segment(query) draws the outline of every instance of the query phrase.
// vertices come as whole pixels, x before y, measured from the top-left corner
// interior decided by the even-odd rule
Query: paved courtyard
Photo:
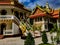
[[[14,37],[10,38],[0,39],[0,45],[24,45],[24,41],[26,40],[24,40],[19,37]],[[41,42],[42,44],[41,38],[35,38],[36,45],[40,44]]]
[[[8,38],[0,39],[0,45],[24,45],[24,41],[26,41],[20,38],[22,37],[12,37]],[[40,36],[39,38],[35,38],[35,45],[37,45],[43,42],[41,41],[42,39]],[[48,34],[48,40],[50,40],[50,41],[47,42],[51,43],[50,37],[50,34],[48,32],[47,36]]]

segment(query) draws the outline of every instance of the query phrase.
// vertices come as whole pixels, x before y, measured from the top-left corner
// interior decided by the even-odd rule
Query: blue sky
[[[60,8],[60,0],[19,0],[20,3],[24,4],[24,6],[28,7],[26,8],[31,8],[31,9],[35,8],[36,4],[44,6],[45,4],[46,6],[46,2],[48,2],[50,7],[56,9],[56,8]]]

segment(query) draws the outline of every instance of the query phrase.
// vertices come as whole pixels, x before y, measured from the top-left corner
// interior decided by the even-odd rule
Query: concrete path
[[[24,40],[19,37],[14,37],[10,38],[0,39],[0,45],[24,45],[24,41],[26,40]],[[35,44],[37,45],[41,43],[42,43],[41,38],[35,38],[35,42],[37,42]]]
[[[8,38],[0,39],[0,45],[24,45],[24,41],[26,41],[20,38],[22,37],[10,37],[12,38]],[[35,38],[35,45],[37,45],[41,43],[42,43],[42,38],[40,36],[39,38]],[[47,42],[51,43],[51,38],[49,37],[51,37],[49,33],[47,33],[47,36],[49,41]]]

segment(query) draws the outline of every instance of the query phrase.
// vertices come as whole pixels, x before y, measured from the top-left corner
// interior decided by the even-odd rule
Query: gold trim
[[[14,4],[13,0],[11,3],[12,4]]]

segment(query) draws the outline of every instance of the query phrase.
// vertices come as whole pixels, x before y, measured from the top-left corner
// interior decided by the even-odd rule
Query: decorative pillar
[[[57,18],[57,26],[59,30],[59,20]]]
[[[42,16],[43,26],[42,31],[46,30],[45,29],[45,21],[43,17]]]

